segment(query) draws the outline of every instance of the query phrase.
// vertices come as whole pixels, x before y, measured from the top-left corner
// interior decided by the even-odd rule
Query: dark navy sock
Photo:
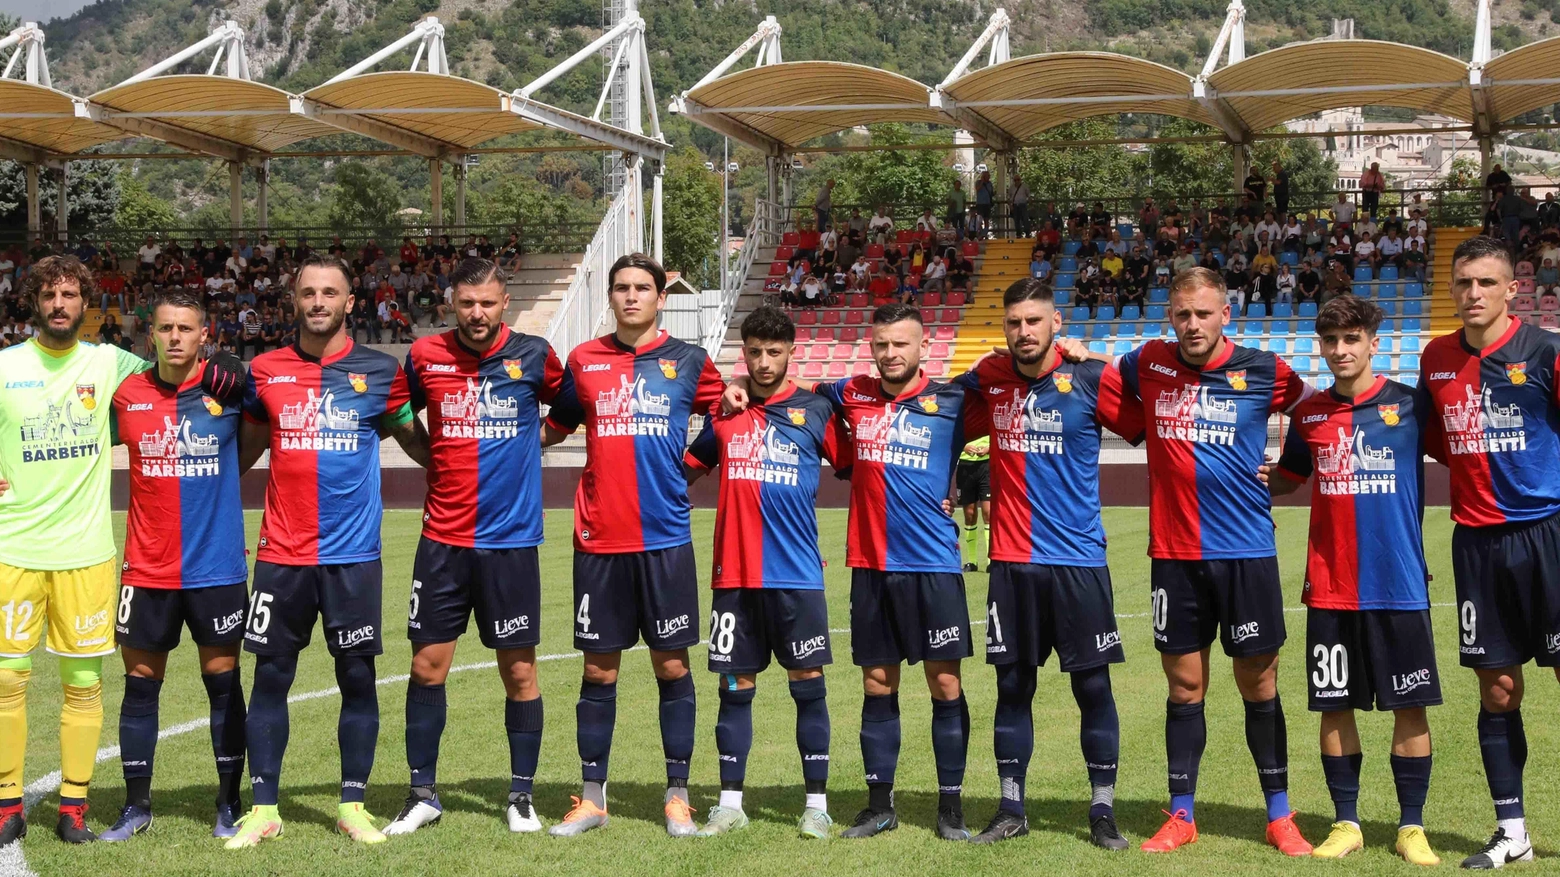
[[[203,674],[202,680],[208,696],[211,740],[219,781],[218,802],[238,807],[246,744],[246,707],[239,672],[235,670],[217,674]]]
[[[1322,755],[1321,760],[1326,784],[1335,809],[1335,821],[1345,821],[1359,824],[1357,805],[1360,783],[1360,775],[1363,756],[1359,753],[1351,755],[1335,756]]]
[[[1204,707],[1202,702],[1183,704],[1168,701],[1165,732],[1171,812],[1176,813],[1184,810],[1187,822],[1194,820],[1194,803],[1198,772],[1207,737]]]
[[[522,701],[505,701],[505,724],[510,756],[511,772],[511,792],[531,795],[538,764],[542,737],[544,712],[542,699],[540,695],[535,699]]]
[[[1036,688],[1036,669],[1020,662],[996,665],[997,683],[997,702],[995,710],[993,732],[993,747],[1002,793],[998,807],[1021,816],[1024,812],[1023,787],[1034,745],[1032,703]]]
[[[1400,810],[1400,827],[1411,825],[1423,826],[1423,810],[1427,798],[1432,766],[1432,756],[1414,757],[1400,756],[1393,754],[1390,759]]]
[[[966,765],[970,723],[967,702],[962,694],[953,700],[932,699],[932,743],[939,787],[940,804],[945,806],[956,804],[961,794]]]
[[[341,691],[341,712],[338,721],[338,744],[341,755],[341,803],[362,803],[375,757],[380,720],[375,681],[375,660],[373,656],[344,655],[336,658],[335,667],[337,681]]]
[[[1494,713],[1481,708],[1477,722],[1479,744],[1497,819],[1524,818],[1523,791],[1523,773],[1527,756],[1527,743],[1520,708],[1503,713]]]
[[[1120,745],[1120,725],[1111,685],[1109,665],[1071,674],[1071,686],[1075,700],[1080,710],[1080,743],[1091,786],[1096,792],[1096,800],[1090,805],[1090,819],[1112,814],[1113,805],[1099,799],[1101,786],[1113,789],[1117,779]]]
[[[406,732],[405,745],[411,786],[433,786],[436,782],[440,743],[447,719],[447,697],[445,684],[422,686],[409,680],[405,709]]]
[[[757,687],[744,689],[736,688],[737,678],[723,674],[720,679],[718,716],[715,731],[719,762],[719,773],[723,790],[740,790],[745,779],[746,764],[752,746],[753,734],[752,707]]]
[[[672,680],[658,680],[660,700],[660,727],[669,786],[686,786],[689,773],[689,766],[695,744],[696,701],[694,684],[691,673],[685,673],[682,677]]]
[[[126,804],[148,809],[151,805],[150,791],[158,729],[158,708],[162,680],[126,675],[119,725],[119,735],[123,773],[126,785]]]
[[[820,793],[825,790],[829,774],[831,734],[825,677],[790,682],[789,687],[796,709],[796,742],[802,762],[802,773],[808,792]]]
[[[1289,816],[1291,812],[1287,796],[1287,731],[1280,698],[1276,695],[1272,700],[1257,702],[1245,701],[1245,727],[1247,743],[1257,768],[1260,786],[1266,800],[1269,821]]]
[[[869,786],[877,784],[892,788],[899,755],[901,735],[898,695],[894,693],[886,695],[866,695],[863,699],[860,741],[866,781]]]
[[[260,655],[256,658],[254,682],[246,720],[247,740],[253,799],[256,806],[275,806],[278,801],[280,772],[290,730],[287,697],[297,672],[297,654],[281,656]]]
[[[601,783],[606,781],[615,724],[616,706],[616,683],[600,684],[582,680],[580,695],[576,708],[577,722],[577,747],[581,762],[582,778],[586,783]]]

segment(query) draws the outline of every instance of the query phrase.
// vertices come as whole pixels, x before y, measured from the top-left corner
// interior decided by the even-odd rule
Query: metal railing
[[[717,356],[726,336],[728,327],[756,256],[761,249],[777,245],[783,230],[786,211],[779,205],[762,198],[756,198],[753,216],[735,265],[727,265],[722,279],[721,300],[719,309],[707,326],[702,345],[712,358]]]
[[[633,250],[634,230],[632,224],[637,218],[632,201],[638,194],[630,187],[623,190],[612,202],[587,247],[575,274],[547,328],[546,338],[560,357],[566,357],[575,346],[604,332],[609,312],[607,282],[612,264],[617,258]]]

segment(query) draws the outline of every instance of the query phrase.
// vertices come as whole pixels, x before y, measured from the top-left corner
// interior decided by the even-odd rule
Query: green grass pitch
[[[501,686],[491,666],[452,674],[440,774],[446,815],[441,825],[371,848],[357,847],[333,831],[338,778],[334,696],[293,704],[290,744],[282,778],[286,836],[252,851],[228,852],[208,835],[215,785],[205,729],[167,738],[159,745],[154,795],[158,820],[150,833],[127,844],[68,848],[51,836],[53,796],[36,806],[32,833],[22,845],[30,868],[40,875],[199,875],[578,874],[634,875],[961,874],[1147,874],[1408,873],[1392,852],[1397,811],[1388,763],[1390,718],[1362,716],[1366,752],[1360,807],[1368,849],[1344,862],[1287,861],[1263,843],[1263,803],[1243,735],[1241,706],[1225,660],[1217,651],[1199,793],[1200,843],[1167,857],[1148,857],[1134,846],[1159,825],[1166,798],[1162,724],[1164,687],[1149,629],[1145,510],[1110,509],[1106,521],[1127,663],[1112,671],[1124,741],[1116,812],[1135,849],[1115,855],[1097,851],[1086,843],[1087,780],[1077,742],[1077,713],[1066,681],[1054,668],[1043,670],[1035,707],[1037,745],[1029,780],[1031,836],[985,849],[942,842],[932,834],[935,800],[928,699],[919,672],[905,673],[898,831],[870,841],[807,842],[794,837],[803,801],[790,700],[778,667],[761,676],[745,806],[754,824],[739,834],[710,840],[666,838],[660,821],[663,779],[653,679],[643,650],[624,658],[606,828],[574,840],[509,835],[501,819],[508,778]],[[1426,816],[1431,841],[1450,867],[1481,844],[1494,825],[1474,730],[1477,702],[1472,673],[1458,667],[1446,511],[1426,514],[1438,650],[1447,704],[1430,712],[1437,758]],[[570,514],[549,512],[543,553],[544,621],[541,678],[548,716],[535,804],[546,821],[560,819],[579,788],[573,724],[580,664],[571,649]],[[1305,710],[1304,617],[1298,602],[1304,556],[1306,510],[1277,510],[1290,637],[1281,668],[1290,740],[1291,796],[1308,839],[1321,841],[1332,814],[1317,756],[1316,717]],[[1560,807],[1556,694],[1548,673],[1530,668],[1528,816],[1542,858],[1519,873],[1560,873]],[[844,823],[865,803],[858,744],[860,684],[847,633],[835,633],[836,664],[828,669],[834,735],[830,811]],[[410,654],[402,622],[420,521],[416,511],[385,514],[385,654],[378,663],[380,677],[407,673]],[[993,675],[978,656],[964,665],[973,723],[965,806],[971,829],[979,830],[996,806],[997,785],[991,751]],[[381,733],[368,806],[382,823],[398,811],[405,789],[403,680],[380,685]],[[28,780],[58,769],[56,661],[40,656],[31,687]],[[699,647],[692,655],[701,703],[691,794],[700,819],[719,791],[714,741],[715,683]],[[172,658],[159,721],[164,728],[207,715],[193,649],[187,642]],[[848,627],[843,511],[820,511],[833,628]],[[119,763],[111,758],[98,766],[90,822],[104,828],[123,800]],[[335,683],[319,633],[301,665],[294,695],[330,688]],[[117,655],[106,663],[104,746],[115,743],[122,682]],[[693,516],[701,575],[707,575],[713,515],[705,510]],[[982,620],[986,575],[967,577],[972,619]],[[461,644],[456,665],[491,661],[471,632]],[[251,545],[259,518],[249,516]]]

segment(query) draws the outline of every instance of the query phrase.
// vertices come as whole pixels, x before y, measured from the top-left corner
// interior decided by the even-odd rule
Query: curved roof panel
[[[270,152],[307,138],[337,133],[335,129],[290,111],[289,94],[269,85],[225,76],[194,74],[160,76],[115,86],[92,95],[90,101],[109,110],[114,115],[127,118],[144,118],[260,152]]]
[[[1560,101],[1560,83],[1555,82],[1560,66],[1560,36],[1522,46],[1491,60],[1484,66],[1484,82],[1491,106],[1493,118],[1497,121],[1506,121],[1538,108]]]
[[[1474,111],[1467,83],[1467,64],[1452,57],[1410,45],[1374,40],[1323,40],[1289,45],[1257,54],[1213,73],[1207,81],[1253,132],[1262,132],[1285,121],[1329,109],[1354,106],[1397,106],[1471,121]]]
[[[1028,139],[1049,128],[1089,117],[1127,113],[1149,113],[1176,116],[1214,126],[1212,115],[1192,96],[1192,80],[1182,72],[1143,59],[1107,52],[1058,52],[1021,57],[969,73],[943,88],[958,104],[976,112],[1019,139]]]
[[[802,61],[767,65],[725,75],[690,92],[687,99],[703,108],[698,112],[718,114],[789,146],[798,146],[822,136],[855,126],[886,122],[919,122],[954,126],[954,122],[931,106],[929,89],[923,84],[898,74],[858,64],[826,61]]]
[[[55,153],[72,154],[103,143],[124,138],[125,134],[117,129],[77,116],[72,96],[55,89],[19,80],[0,79],[0,137]]]
[[[471,148],[498,137],[540,129],[541,125],[522,118],[506,108],[504,92],[482,83],[450,75],[413,71],[390,71],[363,74],[310,89],[303,96],[331,110],[343,110],[453,146]]]

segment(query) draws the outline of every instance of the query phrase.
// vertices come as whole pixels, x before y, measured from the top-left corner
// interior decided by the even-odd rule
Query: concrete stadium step
[[[532,334],[544,333],[578,270],[583,254],[570,254],[540,254],[525,257],[520,269],[513,273],[506,288],[511,298],[510,306],[504,317],[513,328]]]

